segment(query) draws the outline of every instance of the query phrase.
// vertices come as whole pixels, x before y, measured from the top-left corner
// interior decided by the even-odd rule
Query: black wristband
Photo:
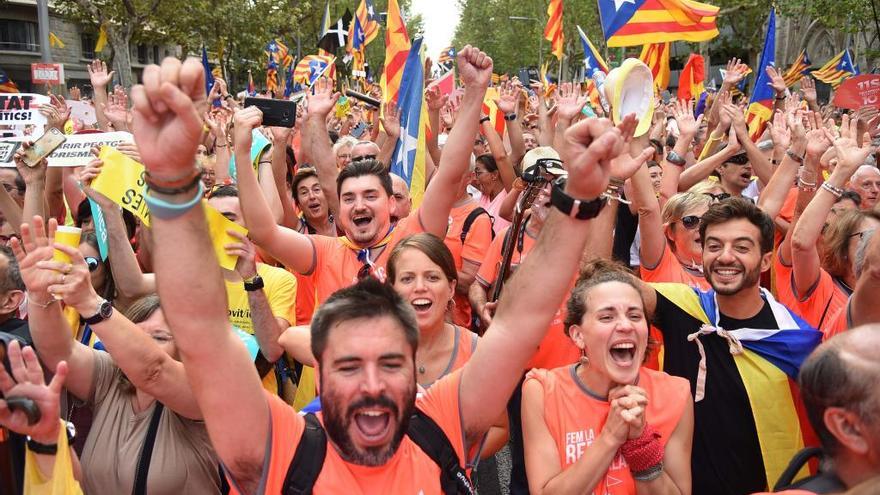
[[[57,444],[44,444],[37,442],[33,440],[29,437],[27,437],[27,448],[31,451],[37,454],[52,455],[57,455]]]
[[[485,116],[481,118],[479,122],[481,124],[485,122],[487,122],[491,120],[490,117],[486,116]]]
[[[179,187],[167,187],[158,185],[151,181],[149,174],[145,174],[145,182],[148,190],[154,192],[167,195],[172,195],[188,193],[190,191],[198,187],[202,180],[203,172],[200,171],[194,175],[190,181]]]
[[[601,196],[592,200],[583,201],[575,199],[565,193],[563,189],[565,182],[565,178],[559,178],[553,184],[551,194],[551,205],[563,213],[570,217],[581,220],[586,220],[596,218],[607,203],[607,198]]]
[[[506,114],[504,117],[505,121],[513,121],[517,119],[517,117],[516,113],[512,113],[510,114]]]
[[[244,280],[244,290],[248,292],[253,292],[264,288],[264,282],[261,276],[257,275],[249,280]]]

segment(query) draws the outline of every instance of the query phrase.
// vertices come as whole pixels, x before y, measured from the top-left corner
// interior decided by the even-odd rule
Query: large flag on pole
[[[352,17],[350,10],[346,9],[344,15],[328,28],[322,37],[319,42],[318,47],[329,53],[335,53],[341,47],[347,46],[349,33]]]
[[[320,32],[318,37],[319,41],[326,35],[327,31],[331,28],[330,11],[330,0],[326,0],[325,7],[322,17],[321,26]]]
[[[642,51],[639,57],[650,69],[652,73],[655,88],[659,93],[667,89],[670,77],[670,42],[657,43],[647,44],[643,46]]]
[[[294,71],[293,78],[294,82],[299,84],[311,86],[320,76],[325,75],[331,78],[335,78],[335,57],[320,55],[309,55],[300,60],[297,64]]]
[[[767,123],[772,117],[775,96],[775,92],[770,83],[770,77],[767,73],[766,68],[775,65],[775,10],[771,9],[768,21],[764,45],[758,66],[756,71],[757,75],[754,88],[750,98],[746,116],[750,136],[753,141],[757,140],[763,132]]]
[[[599,52],[591,42],[580,26],[578,24],[577,28],[584,53],[584,64],[587,77],[591,77],[594,70],[598,70],[606,74],[609,72],[607,64]]]
[[[424,97],[424,77],[422,37],[414,39],[406,61],[401,80],[398,106],[400,113],[401,133],[397,143],[391,164],[391,171],[404,179],[408,184],[414,207],[418,207],[424,194],[426,179],[426,145],[427,107]]]
[[[598,0],[600,18],[607,46],[612,47],[631,46],[680,40],[694,42],[710,40],[718,35],[716,20],[720,8],[711,5],[690,0]]]
[[[564,54],[563,12],[563,0],[550,0],[547,10],[548,19],[544,34],[544,38],[551,42],[551,52],[561,61]]]
[[[361,0],[355,14],[351,27],[351,31],[349,39],[350,47],[355,50],[359,50],[371,42],[378,36],[379,26],[379,19],[375,12],[372,0]]]
[[[382,82],[384,101],[397,101],[404,69],[410,49],[410,43],[405,24],[402,18],[397,0],[389,0],[387,14],[385,43],[386,47],[384,71],[382,77]]]
[[[201,61],[205,75],[206,94],[210,94],[211,90],[214,85],[214,77],[209,65],[207,52],[205,46],[203,46],[202,49]]]
[[[800,53],[796,59],[783,76],[787,86],[790,87],[797,83],[800,79],[806,75],[808,75],[812,67],[812,64],[807,54],[805,49],[800,52]]]
[[[817,70],[811,72],[816,79],[831,85],[835,90],[845,79],[860,74],[858,67],[854,65],[848,49],[831,58],[824,66]]]

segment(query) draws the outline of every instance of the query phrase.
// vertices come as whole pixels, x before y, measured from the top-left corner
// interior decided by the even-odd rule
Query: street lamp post
[[[537,18],[520,16],[509,16],[509,20],[522,21],[533,21],[541,25],[541,21]],[[540,35],[539,40],[538,65],[539,69],[542,66],[543,40],[544,39],[543,35]]]

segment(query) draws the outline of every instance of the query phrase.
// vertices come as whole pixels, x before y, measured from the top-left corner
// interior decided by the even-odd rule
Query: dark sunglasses
[[[364,156],[351,157],[351,162],[358,162],[368,160],[375,160],[377,155],[362,155]]]
[[[100,260],[98,258],[90,256],[88,256],[84,258],[86,263],[88,266],[89,272],[94,272],[98,268],[100,264]]]
[[[701,217],[696,215],[689,215],[682,217],[680,221],[683,226],[688,230],[693,230],[699,227],[701,222]]]
[[[703,193],[704,195],[709,196],[712,200],[716,202],[720,202],[732,196],[728,193],[724,192],[721,193],[716,194],[710,193]]]
[[[723,163],[729,163],[739,165],[745,165],[749,163],[749,159],[747,154],[743,153],[729,158]]]

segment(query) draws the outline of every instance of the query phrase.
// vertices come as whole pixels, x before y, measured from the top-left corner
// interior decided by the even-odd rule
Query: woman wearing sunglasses
[[[708,209],[713,200],[709,195],[690,192],[678,193],[669,198],[662,210],[653,188],[647,166],[643,165],[632,178],[633,202],[637,207],[639,220],[641,279],[650,282],[666,282],[683,283],[706,290],[710,286],[703,275],[702,264],[702,247],[699,235],[700,218]]]

